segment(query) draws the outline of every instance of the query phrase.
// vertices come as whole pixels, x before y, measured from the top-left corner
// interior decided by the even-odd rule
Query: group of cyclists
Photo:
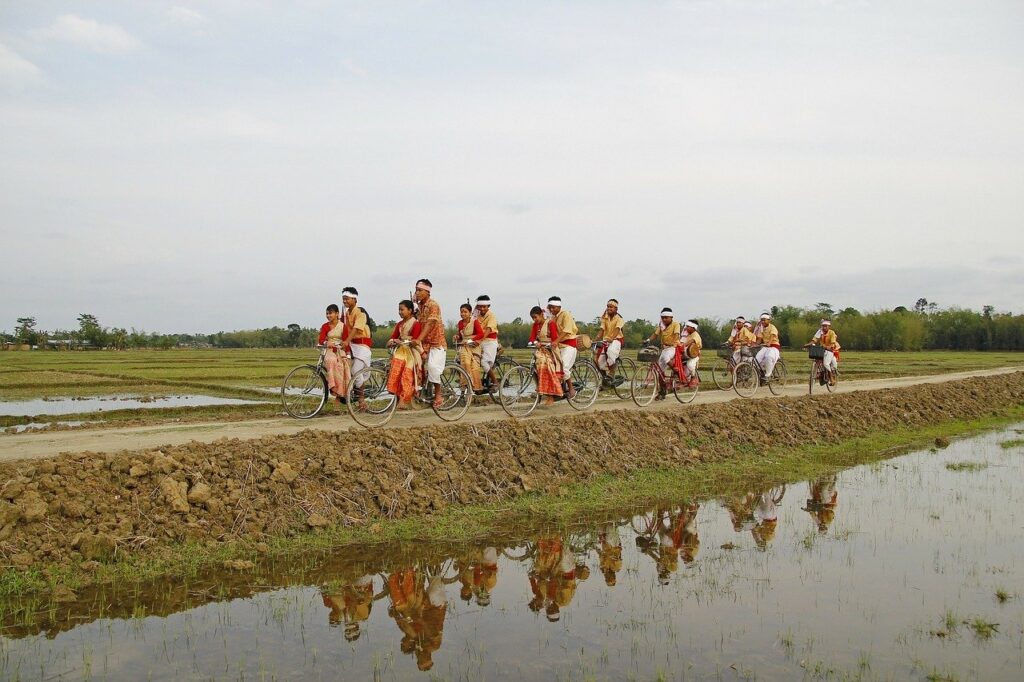
[[[548,405],[560,398],[572,399],[577,391],[570,378],[580,350],[588,350],[593,343],[594,360],[604,387],[614,387],[625,379],[615,371],[625,341],[623,320],[617,299],[609,299],[599,321],[599,333],[595,340],[581,334],[574,317],[557,295],[547,299],[546,309],[536,305],[529,311],[532,323],[528,346],[533,349],[537,391]],[[387,377],[387,390],[398,398],[398,409],[410,409],[415,395],[423,389],[435,408],[442,404],[441,375],[446,362],[447,344],[440,305],[432,295],[432,282],[424,277],[416,282],[412,300],[401,300],[398,305],[399,319],[386,345],[394,351]],[[358,306],[358,289],[350,286],[342,290],[342,309],[333,303],[326,308],[327,321],[320,330],[319,343],[329,347],[323,366],[331,396],[341,402],[347,401],[349,383],[354,382],[354,395],[360,409],[364,408],[363,381],[359,370],[371,364],[371,335],[366,311]],[[469,302],[460,305],[460,316],[453,339],[459,363],[469,377],[475,393],[489,392],[499,380],[494,367],[500,349],[497,320],[488,295],[480,295],[472,306]],[[674,381],[694,389],[700,381],[697,371],[703,346],[698,320],[676,321],[672,308],[662,308],[659,323],[644,345],[661,350],[657,358],[661,371],[656,399],[665,399],[667,384]],[[741,316],[736,318],[726,345],[731,348],[734,365],[746,357],[754,357],[765,377],[770,377],[781,353],[779,332],[767,311],[761,314],[755,326]],[[824,381],[834,383],[840,346],[829,319],[823,319],[813,338],[803,346],[820,345],[824,350]]]

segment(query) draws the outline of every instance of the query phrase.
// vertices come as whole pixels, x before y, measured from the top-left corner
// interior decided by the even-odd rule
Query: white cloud
[[[140,42],[119,26],[111,24],[104,24],[72,14],[60,15],[51,26],[32,32],[36,37],[66,43],[98,53],[113,54],[130,52],[140,47]]]
[[[174,6],[167,11],[170,18],[180,23],[188,25],[198,25],[206,22],[206,18],[200,13],[187,7],[179,6]]]
[[[16,85],[24,85],[38,79],[41,72],[35,65],[0,42],[0,82]]]

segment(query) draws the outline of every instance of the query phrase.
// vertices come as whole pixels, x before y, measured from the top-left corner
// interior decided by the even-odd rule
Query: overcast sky
[[[490,293],[500,319],[525,316],[529,307],[555,293],[583,320],[598,315],[608,296],[618,297],[625,316],[653,318],[665,304],[682,316],[752,315],[773,304],[854,306],[866,310],[909,305],[922,295],[940,305],[1024,311],[1024,2],[946,1],[442,2],[61,2],[0,1],[0,329],[13,329],[18,316],[35,315],[41,328],[74,327],[78,312],[95,313],[103,324],[157,331],[214,331],[298,323],[314,326],[344,285],[357,285],[372,316],[385,321],[419,276],[430,277],[448,319],[465,298]]]

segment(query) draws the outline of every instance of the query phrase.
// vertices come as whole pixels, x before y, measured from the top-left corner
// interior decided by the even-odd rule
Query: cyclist
[[[751,329],[751,324],[741,316],[736,319],[736,324],[730,336],[729,344],[733,349],[733,360],[734,364],[738,364],[742,359],[743,355],[747,348],[755,343],[755,336]]]
[[[342,295],[342,303],[345,308],[344,319],[345,328],[344,345],[352,359],[352,370],[355,374],[355,381],[360,407],[364,407],[362,387],[366,379],[365,373],[359,374],[360,370],[369,367],[371,362],[371,336],[368,324],[368,317],[364,309],[357,306],[358,291],[352,286],[343,288]]]
[[[496,316],[491,310],[491,298],[484,293],[476,299],[476,316],[484,332],[484,336],[480,343],[480,363],[481,371],[484,376],[484,386],[489,387],[498,383],[498,379],[494,369],[499,344],[498,337],[498,324]]]
[[[612,385],[611,377],[614,373],[615,365],[620,354],[624,340],[623,330],[624,324],[624,319],[618,312],[618,301],[614,298],[607,301],[606,310],[600,318],[600,335],[598,340],[607,344],[603,354],[595,349],[596,361],[597,365],[603,376],[603,381],[607,387]]]
[[[562,397],[564,393],[560,380],[562,373],[562,365],[557,343],[558,329],[555,320],[545,320],[544,311],[538,306],[534,306],[530,312],[533,323],[529,341],[529,345],[536,347],[535,354],[535,365],[537,376],[537,392],[544,396],[544,405],[551,405],[556,397]],[[544,344],[551,344],[545,348]]]
[[[658,361],[665,376],[669,376],[670,372],[676,369],[676,349],[679,343],[680,331],[680,324],[674,321],[674,314],[671,308],[665,307],[660,314],[660,324],[646,341],[652,341],[656,338],[660,339],[661,349],[661,354]],[[663,400],[666,395],[666,386],[659,378],[659,391],[656,400]]]
[[[837,370],[839,351],[841,347],[838,341],[835,331],[831,329],[831,321],[827,319],[822,319],[819,327],[811,341],[803,346],[805,348],[812,345],[821,345],[825,350],[823,362],[824,368],[828,373],[827,380],[831,386],[835,384],[835,374]]]
[[[446,343],[440,305],[431,297],[432,285],[429,279],[424,278],[417,281],[415,287],[415,297],[419,307],[417,318],[421,325],[421,331],[416,340],[422,345],[424,362],[427,382],[433,385],[433,407],[441,407],[443,399],[440,383],[446,359]]]
[[[472,388],[475,393],[480,393],[482,389],[481,382],[481,348],[480,343],[484,337],[484,331],[479,320],[472,318],[473,307],[468,302],[460,305],[460,317],[454,337],[454,341],[458,347],[458,356],[463,369],[470,375]]]
[[[699,382],[697,372],[702,344],[702,340],[698,331],[699,326],[696,320],[690,319],[685,324],[681,333],[678,347],[682,362],[685,363],[685,376],[680,375],[680,379],[686,382],[689,387],[696,387]]]
[[[561,297],[553,296],[547,301],[547,307],[558,329],[557,343],[562,366],[562,380],[566,396],[571,400],[575,395],[575,389],[571,381],[571,371],[576,361],[578,352],[577,345],[578,328],[572,315],[569,311],[563,309]]]
[[[341,349],[341,343],[344,332],[344,325],[340,320],[340,310],[336,304],[329,304],[326,309],[327,322],[321,327],[318,340],[318,345],[327,345],[329,349],[324,358],[324,367],[326,371],[330,395],[343,403],[346,399],[347,388],[350,378],[348,354]]]
[[[760,316],[759,333],[755,329],[757,343],[765,346],[756,354],[756,359],[761,368],[766,379],[771,377],[775,366],[781,356],[781,348],[778,330],[771,322],[771,315],[766,312]]]
[[[412,301],[404,300],[399,303],[399,320],[387,344],[395,349],[390,365],[387,388],[390,393],[397,396],[399,401],[396,409],[403,410],[410,409],[413,397],[420,387],[422,368],[421,348],[415,340],[420,334],[421,324],[414,318]]]

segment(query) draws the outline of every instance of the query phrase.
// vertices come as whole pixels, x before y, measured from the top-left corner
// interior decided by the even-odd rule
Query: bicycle
[[[348,410],[356,422],[367,428],[381,427],[390,421],[397,409],[398,397],[387,390],[387,380],[390,373],[390,360],[383,368],[378,362],[354,371],[348,390]],[[419,403],[429,405],[440,419],[451,422],[457,421],[465,415],[472,403],[473,393],[469,374],[455,362],[448,361],[442,370],[440,383],[442,399],[440,405],[434,404],[432,384],[425,381],[413,399]],[[357,379],[362,379],[362,386],[356,386]]]
[[[733,387],[734,373],[737,364],[734,357],[734,353],[735,349],[728,345],[724,345],[717,350],[718,358],[712,366],[710,370],[713,382],[721,390],[727,390]],[[751,355],[751,349],[747,346],[741,346],[741,357],[747,357]]]
[[[838,381],[838,368],[834,371],[825,369],[824,362],[826,349],[822,346],[816,344],[808,346],[808,355],[809,359],[813,360],[808,381],[808,391],[809,395],[813,395],[813,389],[816,382],[825,387],[829,393],[834,392],[836,384]]]
[[[501,380],[510,368],[522,366],[519,363],[512,359],[503,355],[503,349],[499,345],[492,370],[497,377],[497,381],[492,381],[487,373],[482,373],[481,379],[483,390],[482,392],[487,394],[495,404],[501,404],[501,400],[499,395]],[[455,362],[461,366],[461,363],[456,352]]]
[[[610,343],[606,341],[596,341],[593,346],[595,359],[594,363],[603,378],[602,387],[610,387],[619,399],[624,400],[630,397],[629,387],[633,376],[635,376],[637,369],[636,363],[631,359],[620,355],[611,373],[601,373],[596,359],[607,355],[607,347]]]
[[[319,344],[315,347],[321,350],[316,364],[305,364],[294,368],[286,375],[281,388],[281,396],[283,408],[288,415],[298,419],[310,419],[320,413],[327,401],[328,395],[328,384],[324,368],[325,357],[329,347],[323,344]]]
[[[788,377],[788,369],[781,355],[777,361],[770,377],[765,377],[764,372],[754,353],[749,357],[744,358],[736,367],[734,373],[733,388],[740,397],[752,398],[762,384],[766,384],[773,395],[780,395],[784,392]]]
[[[502,379],[499,390],[502,408],[512,417],[521,419],[530,415],[536,408],[540,401],[540,394],[537,389],[536,360],[535,356],[528,367],[518,364],[508,370]],[[591,407],[596,400],[600,385],[599,374],[594,364],[586,360],[582,360],[575,363],[570,373],[570,379],[575,390],[575,397],[565,399],[573,409],[582,411]],[[542,348],[552,353],[551,344],[543,344]]]
[[[630,388],[631,396],[635,404],[641,407],[649,406],[658,394],[661,386],[671,390],[673,394],[680,403],[687,404],[693,401],[698,393],[700,384],[699,376],[695,371],[693,379],[683,380],[677,378],[674,371],[664,372],[659,361],[661,352],[656,346],[646,345],[638,353],[638,362],[647,363],[646,372],[639,370],[634,374]]]

